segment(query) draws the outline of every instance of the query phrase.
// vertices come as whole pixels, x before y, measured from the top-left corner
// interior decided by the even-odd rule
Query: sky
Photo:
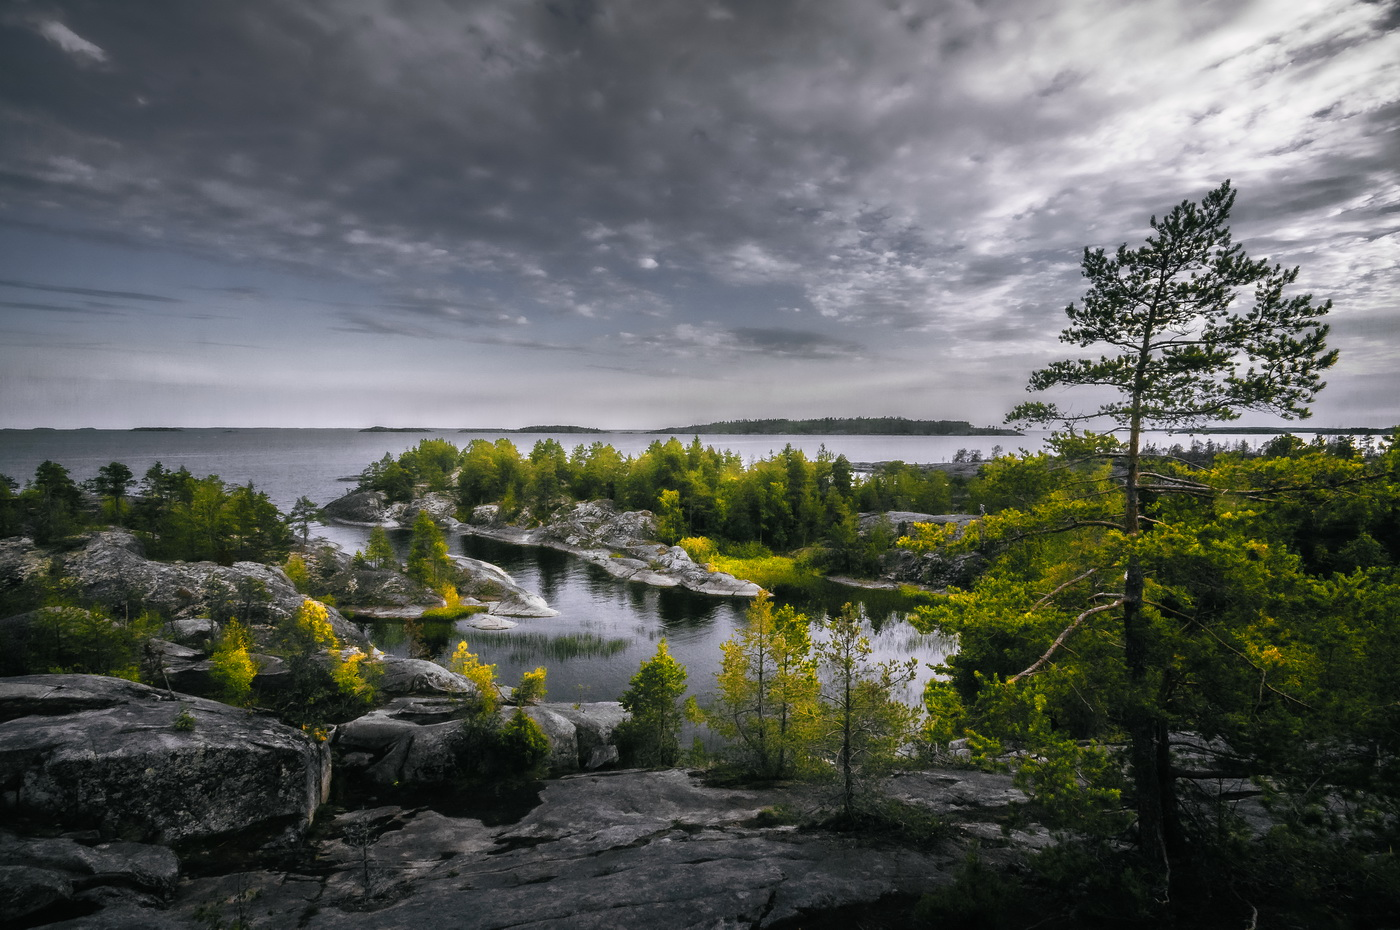
[[[1149,219],[1230,179],[1239,193],[1230,226],[1250,256],[1302,267],[1295,290],[1332,300],[1330,345],[1342,353],[1313,406],[1313,426],[1394,425],[1400,412],[1400,2],[1351,0],[418,0],[239,0],[0,0],[0,427],[337,426],[517,427],[552,423],[632,430],[755,417],[894,416],[999,424],[1037,368],[1079,352],[1059,342],[1066,305],[1083,297],[1082,250],[1142,244]]]

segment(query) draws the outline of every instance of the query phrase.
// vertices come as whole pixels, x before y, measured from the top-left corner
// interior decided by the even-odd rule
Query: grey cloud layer
[[[656,0],[398,4],[384,0],[14,4],[0,22],[0,219],[356,278],[379,292],[375,306],[340,308],[330,329],[540,347],[650,349],[682,360],[741,352],[821,360],[925,345],[966,357],[1052,344],[1064,303],[1077,296],[1079,249],[1140,239],[1146,218],[1231,176],[1241,190],[1239,232],[1256,253],[1303,264],[1309,287],[1362,309],[1394,306],[1400,65],[1396,5],[1285,0],[1236,4],[1076,2],[660,2]]]

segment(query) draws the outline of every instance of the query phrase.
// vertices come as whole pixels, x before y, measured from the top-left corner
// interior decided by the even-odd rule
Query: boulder
[[[102,836],[178,845],[235,836],[265,839],[301,835],[329,788],[330,760],[326,747],[306,734],[261,715],[201,698],[174,694],[124,680],[85,675],[33,675],[0,680],[0,809],[10,825],[28,822],[71,829],[96,829]],[[176,726],[182,709],[190,723]]]
[[[344,524],[364,526],[394,526],[398,524],[388,517],[385,495],[378,491],[354,491],[328,503],[322,509],[323,518],[330,521]]]
[[[459,759],[466,747],[461,721],[456,717],[460,705],[447,699],[422,700],[400,697],[391,700],[387,705],[339,726],[335,735],[334,745],[342,760],[341,767],[347,774],[381,786],[428,787],[441,785],[451,780],[459,770]]]
[[[436,524],[450,529],[459,526],[461,522],[456,519],[457,503],[454,496],[445,492],[431,492],[402,505],[393,505],[389,510],[400,526],[412,526],[420,512],[426,512]]]
[[[377,785],[432,786],[447,782],[458,772],[467,744],[458,712],[461,706],[449,699],[418,699],[398,697],[381,708],[338,727],[334,742],[345,772]],[[612,732],[627,716],[617,702],[595,704],[540,704],[524,708],[525,713],[543,729],[552,746],[548,764],[550,775],[561,775],[615,765],[618,755]],[[504,706],[500,712],[503,719],[514,713],[514,708]]]
[[[434,694],[475,694],[475,686],[465,678],[429,660],[383,655],[378,663],[381,672],[378,684],[379,689],[387,694],[396,696]]]
[[[541,618],[557,616],[559,612],[549,607],[542,597],[520,586],[510,574],[494,564],[468,557],[453,555],[452,559],[469,578],[463,588],[474,597],[487,602],[489,613],[499,616],[526,618]]]

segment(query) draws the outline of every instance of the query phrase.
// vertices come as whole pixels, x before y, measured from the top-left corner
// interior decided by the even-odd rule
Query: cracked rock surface
[[[967,842],[956,834],[932,848],[913,849],[787,826],[758,826],[758,811],[801,797],[791,790],[714,788],[682,770],[656,772],[627,771],[565,778],[547,783],[539,805],[514,824],[492,826],[472,818],[386,807],[340,814],[302,869],[237,873],[185,881],[163,919],[193,921],[196,910],[246,921],[249,927],[364,928],[526,928],[544,930],[659,928],[757,928],[800,925],[802,916],[836,907],[874,902],[891,895],[917,895],[949,882]],[[903,784],[900,793],[917,803],[965,811],[981,802],[1002,809],[1016,795],[1008,777],[957,772]]]

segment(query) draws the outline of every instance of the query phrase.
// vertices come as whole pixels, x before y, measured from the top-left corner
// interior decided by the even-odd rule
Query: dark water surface
[[[427,630],[429,642],[439,656],[450,655],[463,638],[482,660],[496,665],[499,680],[510,685],[519,680],[522,673],[541,665],[548,668],[549,699],[564,701],[616,700],[640,664],[654,654],[659,640],[665,636],[672,655],[689,670],[689,692],[704,698],[712,689],[720,658],[720,645],[742,627],[749,599],[703,595],[677,588],[659,588],[617,579],[598,567],[566,553],[544,547],[518,546],[469,535],[452,539],[453,551],[500,565],[523,586],[542,595],[560,615],[551,618],[515,619],[518,625],[509,631],[479,631],[464,621]],[[893,592],[872,592],[834,586],[794,601],[795,607],[815,618],[847,601],[865,604],[875,624],[870,636],[876,660],[918,657],[923,664],[940,662],[948,650],[943,638],[919,633],[905,619],[914,602]],[[395,654],[408,653],[399,622],[375,622],[365,628],[380,649]],[[922,665],[918,682],[909,688],[907,698],[915,701],[932,672]],[[396,531],[397,541],[406,545],[407,532]],[[341,527],[347,537],[357,529]]]

